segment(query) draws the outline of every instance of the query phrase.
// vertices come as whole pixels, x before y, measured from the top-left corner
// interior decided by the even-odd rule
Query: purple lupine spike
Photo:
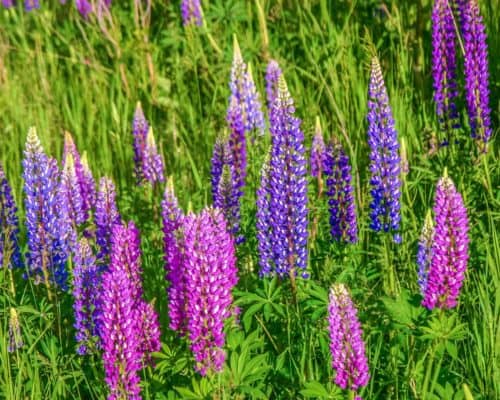
[[[139,305],[139,316],[143,332],[140,350],[144,358],[144,362],[150,365],[154,365],[151,355],[154,352],[158,352],[161,348],[159,323],[157,314],[152,304],[142,301]]]
[[[273,256],[272,239],[271,237],[272,233],[270,219],[270,187],[269,183],[270,163],[269,155],[268,153],[261,170],[260,186],[257,190],[257,197],[256,204],[257,208],[256,217],[256,223],[257,237],[259,257],[260,271],[259,273],[260,277],[269,276],[273,270],[272,264]]]
[[[155,140],[152,128],[150,126],[149,128],[146,140],[146,145],[144,150],[143,163],[143,170],[144,178],[153,186],[157,183],[162,183],[165,181],[164,174],[164,165],[161,156],[158,152],[157,146]]]
[[[25,197],[26,221],[28,240],[28,247],[27,260],[29,275],[35,276],[35,283],[44,282],[48,287],[52,281],[63,290],[67,289],[66,282],[67,278],[66,263],[68,252],[68,244],[69,222],[67,205],[61,193],[58,189],[59,171],[56,160],[47,156],[44,152],[35,130],[31,128],[28,133],[23,163],[23,172]]]
[[[81,195],[80,184],[79,184],[75,169],[75,162],[71,153],[68,153],[65,158],[65,162],[61,176],[61,185],[60,189],[68,208],[68,213],[70,221],[70,226],[71,230],[70,235],[70,242],[72,247],[76,245],[77,239],[77,228],[87,220],[83,209],[83,200]]]
[[[227,132],[224,132],[217,136],[214,147],[211,162],[211,184],[212,198],[215,202],[219,186],[220,177],[221,179],[224,164],[228,159],[232,159],[231,149],[229,148],[229,144]]]
[[[214,200],[214,207],[221,209],[226,219],[229,231],[233,236],[235,238],[236,244],[240,244],[245,240],[244,236],[239,234],[240,224],[240,204],[239,200],[241,192],[237,189],[234,177],[235,176],[234,169],[231,164],[226,163],[223,168],[222,175],[219,182],[219,186],[216,198]]]
[[[459,127],[458,114],[457,108],[455,103],[458,96],[458,91],[456,79],[456,69],[457,65],[456,54],[457,38],[452,9],[449,4],[448,0],[435,0],[432,13],[432,67],[434,94],[434,100],[436,104],[436,110],[441,127],[449,133],[453,129]]]
[[[105,379],[110,391],[108,399],[124,399],[137,400],[141,399],[139,386],[140,378],[138,374],[141,367],[142,354],[140,347],[140,337],[138,331],[138,324],[139,316],[135,306],[136,301],[133,296],[134,288],[127,275],[126,268],[113,268],[104,273],[102,279],[102,289],[101,300],[102,306],[100,335],[102,344]]]
[[[426,217],[419,240],[416,260],[418,268],[418,282],[422,295],[425,295],[427,283],[428,274],[432,259],[432,249],[434,234],[434,227],[430,209],[426,216]]]
[[[333,138],[324,154],[325,175],[327,175],[327,189],[330,217],[331,234],[334,240],[350,243],[356,243],[358,240],[356,211],[354,199],[354,190],[352,184],[352,175],[348,157],[338,139]]]
[[[181,0],[181,11],[183,23],[184,27],[189,25],[194,24],[198,26],[202,26],[202,16],[200,0]]]
[[[100,276],[95,257],[92,252],[89,242],[86,238],[82,238],[76,245],[73,262],[74,266],[73,273],[73,293],[74,301],[73,308],[75,316],[76,342],[78,342],[77,353],[81,355],[92,353],[98,344],[98,325],[97,321],[99,312],[101,308],[99,296],[100,288]]]
[[[274,60],[270,60],[266,69],[266,77],[265,75],[266,85],[267,102],[269,113],[271,109],[273,104],[277,97],[278,91],[278,82],[279,78],[282,74],[281,68],[279,66],[278,62]]]
[[[369,89],[368,111],[368,143],[371,149],[370,153],[371,193],[370,213],[371,221],[370,227],[377,232],[382,231],[394,233],[394,242],[400,242],[399,230],[401,217],[400,212],[400,205],[401,189],[399,145],[393,117],[378,58],[374,57],[372,61]]]
[[[114,183],[110,178],[102,177],[99,184],[99,190],[97,194],[95,215],[96,235],[96,242],[99,247],[98,257],[99,263],[106,265],[111,248],[111,239],[112,231],[114,226],[121,223],[121,218],[116,205],[116,195]]]
[[[234,40],[233,57],[230,80],[229,84],[231,92],[229,99],[228,117],[227,118],[228,122],[231,123],[230,113],[234,111],[234,103],[239,104],[239,110],[237,111],[242,119],[245,132],[250,132],[253,130],[258,130],[260,134],[264,134],[265,124],[264,117],[260,101],[260,97],[253,80],[251,68],[243,60],[238,42],[235,36]]]
[[[4,8],[10,8],[14,6],[14,0],[2,0],[2,4]]]
[[[28,12],[33,10],[34,9],[39,9],[40,7],[40,1],[38,0],[25,0],[25,10],[28,11]]]
[[[272,242],[272,272],[282,277],[289,274],[294,274],[301,269],[303,277],[307,277],[305,270],[307,263],[307,199],[306,162],[304,144],[304,135],[300,128],[301,121],[294,116],[294,105],[283,76],[280,76],[278,96],[272,107],[270,115],[270,127],[272,138],[272,142],[268,181],[269,202],[268,239],[260,238],[265,241],[259,247],[266,248],[268,241]],[[265,259],[261,264],[261,275],[267,275],[267,262]]]
[[[149,129],[149,124],[144,115],[140,102],[138,102],[135,111],[132,125],[134,126],[132,130],[134,141],[134,169],[136,177],[138,184],[142,184],[144,181],[144,158],[145,150],[147,142],[147,137]]]
[[[237,101],[236,97],[232,97],[230,106],[228,110],[227,120],[229,124],[230,132],[228,143],[231,154],[231,163],[234,169],[235,177],[235,182],[238,188],[242,188],[245,186],[247,162],[247,149],[245,133],[245,129],[243,121],[243,111],[241,106]]]
[[[90,0],[75,0],[75,4],[78,11],[81,15],[84,18],[88,18],[91,13],[92,13],[93,9],[92,8],[92,4],[88,1]]]
[[[177,199],[174,192],[173,182],[171,177],[167,182],[162,203],[162,214],[164,241],[165,264],[166,278],[170,283],[167,290],[169,302],[169,307],[170,329],[178,331],[183,336],[186,329],[186,296],[185,283],[186,275],[184,271],[184,247],[182,223],[183,219],[183,212],[179,207]]]
[[[464,42],[465,58],[464,62],[465,82],[466,101],[472,138],[476,139],[480,150],[483,152],[487,152],[487,144],[492,134],[490,115],[488,79],[489,81],[488,60],[488,52],[487,48],[485,27],[480,12],[477,0],[469,0],[464,9],[462,29]]]
[[[311,175],[316,178],[319,179],[324,170],[325,154],[325,149],[326,149],[322,131],[320,121],[318,116],[316,122],[315,132],[312,143],[311,147],[310,160],[310,165]]]
[[[365,345],[362,338],[362,330],[357,315],[357,311],[344,284],[334,284],[329,293],[328,317],[330,341],[330,347],[332,358],[332,368],[336,371],[335,382],[340,388],[356,391],[360,388],[367,385],[370,377],[368,363],[366,355]]]
[[[87,219],[88,217],[88,213],[95,207],[96,199],[96,190],[95,181],[91,170],[89,166],[86,152],[84,152],[81,158],[81,162],[83,175],[80,184],[83,203],[83,208],[85,213],[87,213]]]
[[[18,315],[17,310],[13,307],[10,308],[9,328],[8,333],[9,343],[7,349],[8,353],[12,353],[19,349],[23,347],[24,344],[21,333],[21,329]]]
[[[186,276],[187,310],[190,346],[195,358],[197,371],[204,375],[210,372],[217,372],[222,370],[225,359],[225,354],[223,347],[225,342],[224,321],[231,316],[232,295],[231,291],[238,279],[237,274],[234,239],[227,231],[226,222],[221,210],[208,208],[204,210],[198,215],[189,214],[184,221],[185,246],[186,254],[190,254],[186,261],[186,268],[189,272]]]
[[[19,230],[19,221],[17,215],[17,208],[12,193],[11,188],[8,182],[1,164],[0,165],[0,268],[22,267],[22,262],[18,240]]]
[[[434,235],[432,247],[432,257],[429,267],[426,286],[422,305],[429,309],[438,308],[452,308],[457,305],[457,301],[467,268],[469,239],[468,234],[469,227],[467,213],[462,197],[445,171],[444,175],[438,182],[436,189],[434,208],[435,221],[434,226]]]

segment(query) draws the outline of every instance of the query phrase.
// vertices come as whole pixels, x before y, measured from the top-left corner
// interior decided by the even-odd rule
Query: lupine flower
[[[422,295],[425,295],[427,284],[428,271],[432,260],[432,250],[434,235],[434,226],[431,212],[429,211],[426,216],[425,222],[422,229],[418,244],[417,256],[418,276],[418,282]]]
[[[229,87],[230,85],[231,94],[229,99],[228,122],[230,122],[229,114],[234,110],[234,101],[240,106],[239,112],[243,121],[245,132],[250,132],[255,129],[263,134],[265,127],[265,123],[259,96],[253,80],[251,68],[245,63],[242,57],[238,42],[235,37],[234,41],[233,58]]]
[[[144,150],[143,163],[143,172],[145,179],[153,185],[159,182],[165,182],[164,173],[164,165],[161,156],[158,152],[157,146],[155,140],[152,128],[150,126],[149,128],[146,140],[146,145]]]
[[[181,0],[181,11],[183,23],[184,27],[188,25],[193,24],[200,26],[202,25],[202,16],[201,9],[200,0]]]
[[[164,242],[165,264],[166,278],[170,283],[167,290],[169,302],[169,307],[170,329],[178,331],[182,336],[186,331],[186,295],[185,284],[186,274],[184,271],[184,245],[182,224],[183,218],[183,213],[179,206],[174,191],[172,179],[169,179],[166,186],[164,196],[162,203],[162,213]]]
[[[464,8],[463,23],[462,28],[464,39],[465,61],[464,60],[465,83],[466,101],[472,137],[477,140],[480,150],[486,152],[488,142],[492,133],[490,117],[488,81],[489,77],[488,66],[488,56],[485,27],[482,20],[477,0],[469,0]]]
[[[239,200],[241,192],[236,187],[235,177],[234,169],[231,164],[225,164],[223,168],[222,175],[219,184],[218,192],[216,197],[214,200],[214,206],[221,209],[226,219],[229,232],[233,235],[237,244],[242,243],[245,239],[243,235],[239,235],[240,221],[240,205]]]
[[[270,236],[271,229],[270,212],[270,186],[269,182],[270,166],[269,154],[265,160],[261,170],[260,186],[257,190],[257,195],[256,206],[257,210],[256,215],[256,224],[259,258],[260,270],[259,274],[261,277],[270,275],[274,269],[272,264],[273,256],[272,239]]]
[[[28,133],[23,163],[23,177],[25,182],[24,189],[26,195],[25,202],[28,243],[27,263],[29,268],[29,275],[34,275],[36,284],[42,281],[49,287],[50,282],[54,282],[65,291],[67,274],[66,267],[66,261],[68,253],[68,247],[67,240],[70,227],[66,200],[58,190],[59,171],[56,160],[47,156],[44,152],[35,130],[31,128]]]
[[[221,179],[224,164],[230,160],[232,163],[232,156],[227,133],[224,131],[223,133],[217,136],[214,147],[211,162],[211,184],[212,198],[214,201],[217,196],[219,185],[220,177]]]
[[[435,195],[434,212],[435,219],[432,249],[432,258],[429,266],[424,298],[421,304],[429,309],[437,308],[455,308],[466,271],[468,258],[468,246],[469,242],[468,233],[469,227],[467,213],[462,197],[445,171],[444,175],[438,182]]]
[[[87,154],[88,153],[84,152],[81,158],[81,162],[83,175],[80,182],[81,192],[83,203],[83,208],[86,213],[88,213],[95,207],[96,197],[96,190],[95,181],[89,166],[87,158]]]
[[[148,303],[145,301],[141,301],[139,305],[139,316],[142,329],[142,338],[140,350],[144,358],[144,362],[153,365],[153,362],[151,357],[151,353],[160,351],[161,347],[160,336],[160,332],[158,316],[152,304]]]
[[[14,6],[14,0],[2,0],[2,5],[6,8],[10,8]]]
[[[40,7],[40,1],[38,0],[25,0],[25,9],[26,11],[30,11],[34,9],[39,9]]]
[[[432,13],[432,64],[434,95],[434,100],[436,104],[436,109],[439,121],[443,129],[449,133],[451,129],[458,128],[458,111],[455,103],[458,93],[456,78],[456,55],[457,37],[454,22],[453,13],[448,0],[435,0]]]
[[[10,354],[21,348],[24,344],[21,333],[21,329],[17,312],[16,308],[10,307],[9,330],[9,342],[7,350]]]
[[[362,330],[357,315],[357,311],[351,299],[347,289],[343,284],[336,284],[330,289],[328,312],[328,318],[330,338],[330,347],[332,358],[332,367],[336,372],[335,383],[344,390],[348,389],[356,391],[361,387],[367,385],[370,377],[364,342],[362,338]]]
[[[60,186],[61,195],[63,196],[68,208],[68,213],[70,220],[70,231],[69,236],[70,244],[72,247],[76,245],[77,239],[77,227],[85,222],[86,217],[83,211],[83,202],[80,187],[75,170],[75,164],[72,153],[66,155],[64,167],[61,176],[61,188]]]
[[[144,157],[147,140],[147,137],[149,129],[149,125],[144,115],[140,102],[138,102],[136,108],[133,120],[134,153],[134,161],[135,165],[134,168],[136,179],[139,184],[142,184],[144,180]]]
[[[231,316],[232,290],[238,280],[237,275],[234,240],[227,231],[226,223],[223,215],[219,209],[204,209],[199,215],[189,214],[184,221],[185,252],[190,255],[186,260],[186,285],[188,326],[190,345],[196,361],[196,370],[205,375],[210,372],[217,372],[222,370],[225,359],[225,354],[223,347],[225,342],[224,321]]]
[[[98,332],[98,315],[101,309],[99,294],[101,284],[99,270],[96,264],[96,259],[86,238],[83,238],[77,243],[73,260],[74,267],[73,272],[73,293],[74,301],[73,308],[75,316],[75,321],[74,326],[76,330],[76,334],[75,338],[78,343],[77,353],[81,355],[87,354],[93,350],[97,344]]]
[[[88,18],[88,17],[92,11],[92,4],[87,0],[75,0],[76,7],[78,11],[84,18]]]
[[[110,391],[109,400],[129,399],[134,400],[141,399],[139,385],[140,379],[138,372],[141,367],[142,356],[140,346],[140,339],[137,322],[139,317],[135,306],[134,291],[125,269],[121,268],[113,268],[103,274],[101,301],[102,305],[101,324],[101,334],[105,379]]]
[[[2,166],[0,164],[0,268],[9,267],[7,268],[17,267],[21,267],[22,263],[18,240],[19,228],[19,223],[17,215],[17,209],[10,186],[7,180]]]
[[[322,131],[320,123],[319,116],[316,121],[315,133],[313,139],[311,147],[310,160],[310,165],[311,175],[319,179],[322,173],[324,168],[325,149],[326,149]]]
[[[282,72],[277,61],[273,60],[270,60],[266,69],[266,74],[265,78],[266,82],[266,89],[268,109],[270,111],[275,100],[276,100],[278,92],[278,82],[279,78],[282,74]]]
[[[330,217],[331,234],[334,240],[352,243],[356,243],[358,239],[357,232],[357,223],[353,189],[351,169],[348,158],[340,142],[334,138],[324,154],[325,175],[327,175],[327,189]]]
[[[284,78],[280,76],[278,96],[272,107],[270,115],[270,127],[272,138],[272,143],[268,178],[261,180],[270,186],[266,189],[261,187],[259,196],[262,203],[266,203],[268,197],[269,207],[268,212],[262,212],[260,216],[268,216],[268,221],[258,223],[261,228],[268,230],[258,232],[259,248],[265,248],[272,242],[272,259],[270,264],[267,258],[260,260],[261,270],[261,275],[268,275],[268,269],[282,277],[289,274],[294,274],[299,270],[304,271],[302,276],[307,277],[305,270],[307,262],[307,192],[305,151],[303,143],[304,135],[300,128],[300,120],[294,116],[295,108]]]
[[[121,219],[116,206],[116,196],[115,187],[112,180],[106,177],[100,178],[99,190],[97,195],[95,216],[96,234],[96,242],[100,249],[98,254],[98,258],[101,263],[105,261],[109,255],[111,248],[111,240],[112,230],[114,225],[120,224]]]
[[[400,242],[400,236],[395,232],[399,230],[401,217],[400,212],[400,204],[401,190],[399,144],[397,138],[397,133],[384,82],[380,65],[376,56],[372,61],[371,74],[369,87],[368,114],[368,143],[371,149],[370,154],[370,168],[371,176],[370,183],[372,187],[370,191],[372,199],[370,204],[371,228],[375,231],[382,231],[394,233],[394,242]]]
[[[229,106],[227,118],[230,130],[230,134],[228,139],[228,143],[231,154],[225,156],[229,159],[234,170],[235,175],[234,179],[237,187],[241,189],[245,185],[247,162],[247,150],[245,132],[245,127],[243,121],[243,111],[241,106],[237,101],[236,97],[232,97],[230,106]]]

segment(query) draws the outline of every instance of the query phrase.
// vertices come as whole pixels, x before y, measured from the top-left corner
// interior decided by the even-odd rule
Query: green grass
[[[441,149],[435,156],[427,153],[428,137],[439,134],[432,98],[430,23],[431,1],[319,0],[260,0],[264,16],[260,21],[256,0],[204,0],[205,27],[183,29],[177,2],[153,2],[151,24],[142,26],[134,20],[132,1],[114,2],[112,23],[103,31],[95,21],[84,22],[73,7],[54,4],[34,13],[0,9],[0,159],[22,212],[22,157],[28,127],[35,126],[46,151],[61,160],[64,131],[71,132],[80,151],[86,151],[95,177],[109,175],[117,183],[119,207],[125,219],[133,219],[141,230],[146,297],[153,299],[162,323],[162,348],[155,368],[143,372],[143,395],[145,399],[347,398],[333,385],[325,317],[328,286],[337,281],[348,283],[358,308],[369,353],[371,379],[362,396],[367,399],[467,399],[463,384],[467,385],[475,400],[500,399],[500,179],[498,135],[500,108],[500,0],[480,2],[488,33],[492,119],[494,132],[488,155],[477,160],[466,129],[459,132],[464,144]],[[258,89],[264,94],[264,72],[269,56],[280,61],[310,146],[316,115],[320,116],[326,137],[339,136],[352,160],[361,243],[345,248],[330,241],[325,201],[317,199],[315,183],[311,180],[309,196],[311,209],[320,216],[317,239],[310,242],[309,265],[313,279],[299,283],[298,305],[291,303],[289,283],[259,279],[255,232],[255,191],[269,136],[257,140],[249,150],[249,180],[243,203],[243,229],[248,241],[238,249],[240,276],[236,300],[242,309],[241,327],[228,327],[227,366],[222,375],[203,379],[192,371],[192,359],[185,342],[168,329],[160,224],[156,215],[160,197],[134,186],[131,122],[136,102],[140,101],[151,124],[183,208],[198,210],[210,202],[210,159],[215,138],[225,125],[233,35],[237,36],[245,60],[251,62]],[[100,357],[76,356],[70,295],[63,295],[56,304],[47,300],[44,290],[15,274],[16,295],[9,291],[8,274],[0,274],[0,399],[99,399],[107,394]],[[427,312],[419,304],[415,257],[416,245],[427,209],[432,208],[435,185],[445,166],[462,194],[469,212],[471,245],[467,276],[458,307],[442,315]],[[370,59],[375,52],[380,58],[399,135],[405,143],[410,172],[404,176],[402,245],[397,246],[369,230],[368,145],[366,141],[367,90]],[[18,308],[25,346],[14,354],[7,354],[9,306]],[[389,271],[395,271],[395,295],[387,288],[386,282]]]

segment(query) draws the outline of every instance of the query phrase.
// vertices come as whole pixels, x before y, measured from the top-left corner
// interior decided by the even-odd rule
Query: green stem
[[[433,363],[436,350],[436,344],[434,343],[432,347],[431,353],[427,364],[426,373],[422,389],[422,399],[425,400],[427,397],[427,388],[429,383],[430,377],[432,370]]]

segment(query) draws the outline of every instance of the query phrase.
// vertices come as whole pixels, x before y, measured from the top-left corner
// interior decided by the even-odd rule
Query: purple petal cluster
[[[425,295],[427,284],[427,278],[432,259],[432,249],[434,238],[434,226],[430,210],[426,217],[418,243],[418,247],[416,259],[418,268],[418,282],[422,295]]]
[[[274,60],[270,60],[266,69],[265,82],[266,80],[266,92],[267,98],[268,110],[271,110],[273,104],[277,97],[278,93],[278,82],[279,78],[282,74],[281,68],[279,66],[278,62]]]
[[[190,214],[184,219],[184,242],[186,254],[190,254],[186,261],[185,270],[190,272],[186,274],[187,311],[190,346],[196,361],[195,369],[205,376],[208,372],[217,372],[222,370],[225,359],[225,354],[223,347],[225,342],[224,321],[232,314],[230,308],[232,301],[231,291],[237,282],[237,274],[234,239],[227,231],[225,220],[221,210],[208,208],[204,210],[198,215]]]
[[[144,181],[144,171],[143,167],[144,163],[144,157],[147,140],[147,137],[149,129],[149,124],[145,117],[140,103],[137,103],[136,109],[134,115],[132,125],[132,130],[134,142],[134,169],[137,182],[141,185]]]
[[[14,6],[14,0],[2,0],[2,4],[4,8],[10,8]]]
[[[270,160],[269,155],[264,162],[261,171],[260,185],[257,191],[256,210],[256,220],[257,240],[259,257],[260,271],[260,276],[269,276],[273,271],[273,254],[272,239],[270,235],[271,230],[270,209],[270,186],[269,182],[270,172]]]
[[[432,13],[432,67],[434,94],[434,100],[436,104],[436,109],[440,124],[443,129],[448,132],[454,128],[458,128],[458,111],[455,103],[458,96],[456,73],[457,62],[456,57],[457,36],[454,21],[453,12],[448,0],[435,0]]]
[[[172,180],[169,179],[166,186],[164,196],[162,203],[162,214],[164,241],[165,264],[166,280],[170,282],[167,292],[169,301],[169,314],[170,322],[169,327],[184,336],[186,329],[186,299],[184,261],[185,254],[182,223],[183,225],[183,213],[178,204],[178,201],[175,195]]]
[[[25,0],[25,10],[27,11],[31,11],[34,9],[39,9],[40,7],[40,1],[38,0]]]
[[[89,0],[75,0],[75,4],[78,11],[82,16],[82,17],[87,18],[92,12],[92,5]]]
[[[331,289],[329,294],[328,317],[330,340],[330,347],[332,358],[332,367],[336,372],[335,383],[343,389],[349,389],[356,392],[360,387],[367,385],[370,377],[365,347],[362,337],[362,330],[357,315],[357,311],[351,299],[347,289],[343,284],[335,284]]]
[[[260,187],[258,195],[260,205],[268,204],[268,210],[259,212],[259,217],[266,219],[257,223],[261,230],[258,232],[259,244],[259,249],[266,249],[272,243],[270,256],[265,250],[260,257],[261,275],[277,274],[282,277],[289,274],[295,274],[301,269],[304,276],[307,263],[307,218],[308,214],[307,203],[306,163],[304,143],[304,135],[300,128],[301,121],[294,116],[295,108],[284,78],[280,76],[278,96],[270,112],[270,127],[272,138],[272,142],[268,176],[261,179],[261,183],[267,183],[267,187]]]
[[[35,130],[32,127],[28,133],[23,163],[24,190],[25,194],[26,223],[28,239],[28,247],[27,260],[29,275],[35,276],[35,283],[44,282],[47,286],[54,281],[61,289],[65,290],[67,278],[66,262],[68,254],[68,247],[69,219],[66,201],[59,191],[59,170],[56,160],[47,156],[44,152]]]
[[[314,135],[311,147],[310,160],[310,165],[311,175],[319,179],[323,172],[325,160],[325,152],[326,148],[321,127],[319,117],[316,122],[315,134]]]
[[[237,188],[242,189],[245,185],[247,162],[247,149],[245,133],[246,132],[243,119],[243,111],[241,105],[237,101],[235,97],[232,97],[228,111],[227,120],[229,125],[230,131],[228,142],[230,153],[227,157],[233,168],[235,173],[235,181]]]
[[[61,181],[60,192],[67,206],[70,223],[70,230],[69,237],[70,245],[72,248],[76,245],[77,239],[77,230],[78,226],[84,223],[86,219],[85,215],[83,212],[83,202],[79,184],[75,169],[75,163],[72,154],[67,154],[61,176]]]
[[[17,208],[12,193],[11,188],[8,182],[3,169],[0,164],[0,268],[22,267],[22,261],[18,241],[19,227],[19,223],[17,215]]]
[[[95,215],[96,237],[96,242],[99,247],[98,258],[99,262],[102,263],[107,264],[107,259],[110,253],[111,247],[111,241],[112,231],[114,226],[121,223],[121,218],[116,205],[116,197],[115,186],[112,180],[106,177],[101,177],[99,185],[99,190],[97,195]]]
[[[165,181],[164,174],[164,165],[161,156],[158,152],[157,146],[154,137],[153,131],[151,127],[149,128],[146,140],[146,145],[144,150],[143,163],[143,170],[144,178],[153,185],[160,182],[162,183]]]
[[[191,24],[194,24],[198,26],[202,26],[202,17],[200,0],[181,0],[181,11],[183,23],[184,27]]]
[[[438,308],[451,308],[455,307],[465,275],[468,259],[468,247],[469,241],[468,234],[469,226],[467,214],[462,197],[455,187],[452,181],[445,172],[444,176],[438,181],[435,197],[434,210],[435,222],[433,243],[431,251],[432,257],[428,270],[427,281],[422,305],[429,309]]]
[[[331,234],[334,240],[354,243],[358,242],[356,211],[352,181],[351,167],[349,163],[349,158],[345,152],[343,147],[338,140],[333,139],[324,153],[324,162],[327,187],[327,191],[330,217]]]
[[[82,170],[83,174],[80,180],[80,186],[81,194],[83,202],[83,209],[86,214],[87,219],[91,210],[95,207],[96,199],[96,186],[94,178],[89,166],[86,152],[84,152],[81,159]]]
[[[479,145],[480,150],[486,152],[488,142],[492,133],[490,117],[489,96],[488,81],[489,77],[488,66],[488,56],[485,27],[480,12],[477,0],[469,0],[464,7],[462,28],[465,54],[464,68],[465,76],[465,82],[466,102],[471,130],[471,136],[477,140]]]
[[[73,261],[74,266],[73,273],[73,294],[74,300],[73,307],[75,318],[76,340],[78,343],[77,353],[81,355],[87,354],[92,352],[97,344],[98,334],[98,314],[101,309],[99,294],[101,284],[99,270],[96,263],[96,259],[92,252],[89,242],[86,238],[82,238],[76,245]]]
[[[394,232],[399,230],[401,217],[400,212],[400,204],[401,190],[399,145],[393,117],[378,58],[374,57],[372,61],[369,89],[368,112],[368,143],[370,147],[371,199],[370,207],[371,227],[374,231]],[[399,235],[395,233],[394,240],[399,241]]]

